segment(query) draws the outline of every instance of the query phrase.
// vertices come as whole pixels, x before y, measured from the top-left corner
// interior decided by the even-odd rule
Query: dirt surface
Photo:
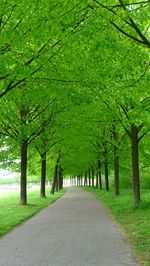
[[[139,265],[136,259],[133,255],[131,249],[127,243],[123,234],[116,223],[114,222],[105,209],[94,196],[87,192],[76,188],[70,188],[64,196],[32,218],[16,228],[0,239],[0,266],[57,266],[61,265],[72,266],[88,266],[92,265],[107,266],[137,266]]]

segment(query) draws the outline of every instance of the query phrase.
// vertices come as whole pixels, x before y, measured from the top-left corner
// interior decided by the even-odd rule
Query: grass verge
[[[150,191],[146,190],[142,192],[142,200],[141,204],[139,208],[135,208],[133,204],[132,191],[126,190],[121,190],[121,196],[115,198],[112,190],[109,192],[101,191],[95,188],[86,188],[86,190],[93,193],[111,212],[113,216],[121,226],[124,230],[126,232],[127,238],[133,246],[135,250],[141,264],[145,266],[150,266]]]
[[[61,191],[56,193],[52,196],[48,190],[47,193],[47,198],[43,199],[42,200],[39,196],[39,190],[37,189],[32,189],[28,191],[28,205],[26,206],[22,206],[18,204],[19,200],[19,196],[17,192],[9,193],[5,193],[0,195],[0,236],[4,235],[5,234],[19,224],[31,217],[42,209],[49,205],[55,201],[59,198],[65,193],[66,189],[62,189]]]

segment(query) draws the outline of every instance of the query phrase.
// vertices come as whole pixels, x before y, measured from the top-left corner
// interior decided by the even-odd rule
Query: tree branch
[[[150,42],[148,40],[143,34],[135,22],[131,17],[130,15],[129,18],[129,19],[131,23],[133,29],[137,32],[138,36],[142,39],[144,44],[148,46],[150,49]],[[127,9],[125,4],[123,0],[119,0],[119,2],[120,2],[123,9],[129,13],[129,10]]]
[[[126,107],[125,107],[121,104],[119,104],[119,105],[123,111],[127,119],[129,120],[128,111]]]
[[[126,36],[131,39],[132,39],[138,43],[143,44],[141,45],[145,45],[145,43],[141,40],[135,37],[130,34],[129,34],[122,29],[112,21],[109,22],[118,30]]]
[[[137,5],[146,4],[150,2],[149,0],[148,1],[144,1],[129,3],[124,3],[125,6],[132,6]],[[117,5],[109,6],[109,8],[117,8],[123,6],[120,4]]]
[[[0,99],[4,96],[11,90],[20,84],[25,81],[25,78],[24,78],[20,80],[15,83],[14,82],[13,80],[9,82],[9,83],[6,88],[0,95]]]
[[[150,130],[147,130],[146,132],[141,135],[138,139],[138,142],[140,142],[143,137],[147,135],[147,134]]]

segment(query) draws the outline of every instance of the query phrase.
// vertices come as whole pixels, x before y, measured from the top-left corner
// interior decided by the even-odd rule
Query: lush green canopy
[[[114,159],[120,160],[121,178],[129,180],[131,168],[133,172],[133,184],[139,177],[139,166],[143,176],[149,169],[149,128],[150,120],[149,116],[150,100],[149,90],[150,86],[150,73],[149,69],[150,63],[149,53],[150,45],[150,30],[149,26],[150,12],[150,1],[134,1],[129,0],[101,1],[93,0],[71,1],[52,1],[43,0],[25,1],[1,0],[0,9],[0,131],[2,151],[1,160],[6,161],[9,153],[10,158],[20,158],[20,148],[22,149],[21,158],[21,171],[25,171],[26,163],[22,163],[23,157],[25,160],[25,148],[29,147],[29,154],[35,154],[30,160],[35,161],[39,153],[42,159],[47,157],[54,162],[58,158],[65,175],[84,175],[91,166],[95,167],[97,173],[97,161],[100,160],[102,164],[109,165],[109,173],[112,174],[114,170]],[[140,146],[140,164],[138,159]],[[144,186],[144,176],[141,180]],[[30,167],[35,164],[29,163]],[[139,192],[135,190],[135,194]]]

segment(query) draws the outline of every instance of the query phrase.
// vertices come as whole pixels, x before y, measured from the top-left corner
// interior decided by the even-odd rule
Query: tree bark
[[[101,162],[102,161],[98,160],[98,172],[99,186],[102,191],[102,182],[101,169]]]
[[[114,161],[114,180],[115,184],[114,182],[115,188],[115,196],[119,196],[120,195],[119,184],[119,156],[115,156]]]
[[[113,130],[114,142],[115,142],[114,147],[114,182],[115,192],[115,196],[118,196],[120,194],[119,187],[119,149],[118,145],[119,145],[118,133],[116,128],[114,126]]]
[[[20,186],[20,204],[23,205],[27,205],[27,154],[28,142],[29,141],[25,140],[23,142],[22,140],[21,149],[21,169]]]
[[[81,178],[79,174],[79,186],[81,186]]]
[[[92,164],[91,168],[92,178],[92,187],[94,187],[94,166]]]
[[[63,187],[63,170],[60,165],[59,170],[59,189],[60,191]]]
[[[57,190],[58,180],[58,168],[60,157],[58,157],[58,158],[55,165],[54,173],[52,186],[51,190],[51,194],[54,194],[55,190],[57,191],[56,188]]]
[[[77,185],[78,187],[80,185],[79,180],[80,182],[79,177],[80,176],[77,176]]]
[[[80,177],[81,182],[81,186],[83,186],[83,178],[82,173]]]
[[[138,129],[136,125],[132,124],[131,127],[131,138],[132,156],[132,169],[133,185],[134,201],[136,206],[138,207],[140,202],[140,185],[139,168],[139,146],[138,133]]]
[[[98,188],[99,182],[98,173],[96,173],[96,188]]]
[[[105,179],[105,185],[106,191],[109,191],[109,183],[108,170],[108,163],[107,158],[105,158],[104,165]]]
[[[87,186],[87,171],[85,174],[84,182],[84,186]]]
[[[88,170],[89,180],[89,187],[91,187],[91,179],[90,166]]]
[[[40,193],[40,197],[42,198],[46,198],[45,188],[46,178],[46,152],[42,154],[41,157],[41,182]]]
[[[59,190],[58,177],[56,179],[55,187],[55,191],[58,192]]]

